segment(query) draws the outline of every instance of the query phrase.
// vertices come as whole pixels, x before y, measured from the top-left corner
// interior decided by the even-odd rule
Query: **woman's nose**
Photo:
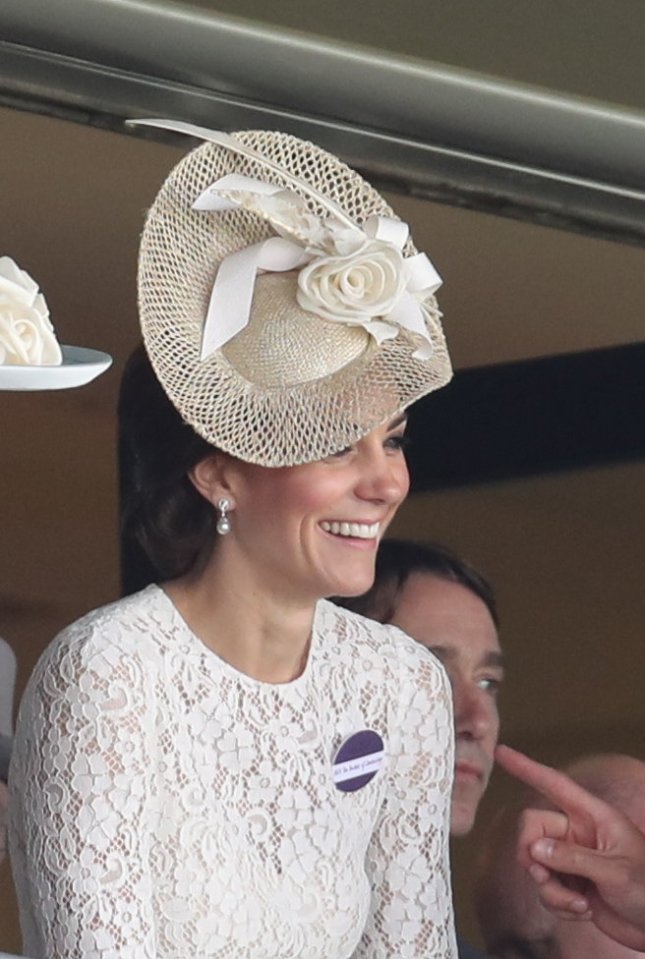
[[[359,497],[366,499],[392,504],[403,500],[409,490],[409,473],[404,457],[381,448],[372,451],[364,457],[361,466],[361,474],[356,492]]]

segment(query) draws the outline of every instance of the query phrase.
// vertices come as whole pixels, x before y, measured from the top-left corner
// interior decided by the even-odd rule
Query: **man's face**
[[[415,573],[406,582],[391,622],[431,650],[445,666],[452,685],[456,743],[455,760],[455,775],[452,798],[451,831],[453,835],[465,835],[472,828],[479,803],[487,785],[492,769],[499,728],[497,693],[503,677],[502,659],[496,627],[484,602],[466,587],[426,573]]]
[[[487,877],[485,873],[478,879],[479,885],[486,888],[483,901],[486,907],[478,909],[481,929],[488,952],[500,959],[637,959],[643,955],[617,943],[598,930],[592,922],[558,919],[540,904],[534,884],[523,868],[513,861],[493,864],[495,875]]]

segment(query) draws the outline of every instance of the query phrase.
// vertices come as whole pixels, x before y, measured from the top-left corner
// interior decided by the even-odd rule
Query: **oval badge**
[[[384,744],[381,737],[376,731],[367,729],[353,734],[343,741],[333,760],[333,777],[336,788],[344,792],[352,792],[360,789],[369,783],[381,768],[384,762],[385,754]]]

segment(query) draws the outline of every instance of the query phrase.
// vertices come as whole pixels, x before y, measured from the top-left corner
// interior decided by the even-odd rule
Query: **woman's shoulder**
[[[61,631],[43,652],[30,676],[21,701],[15,741],[16,768],[31,751],[30,736],[34,741],[72,738],[81,727],[92,726],[100,716],[107,720],[121,718],[128,730],[148,728],[155,711],[157,680],[164,673],[163,657],[155,647],[155,637],[163,623],[165,594],[155,586],[90,612]]]
[[[342,652],[343,658],[349,658],[357,664],[369,662],[370,666],[380,668],[383,673],[398,681],[408,677],[417,677],[422,681],[443,684],[444,672],[442,665],[426,647],[414,640],[396,626],[382,624],[324,600],[320,605],[320,614],[323,630],[327,635],[326,645],[333,655],[334,648]],[[338,645],[334,647],[334,638]]]
[[[159,636],[163,635],[167,625],[168,611],[163,601],[163,592],[156,586],[150,586],[141,591],[93,610],[63,629],[46,648],[38,664],[41,669],[55,663],[60,664],[72,656],[76,661],[88,663],[98,656],[108,661],[125,655],[149,660],[154,653]]]

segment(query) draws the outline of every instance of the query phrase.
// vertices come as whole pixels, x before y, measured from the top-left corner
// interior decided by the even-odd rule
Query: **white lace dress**
[[[444,673],[427,651],[394,628],[379,626],[321,600],[317,607],[310,653],[304,673],[290,684],[274,685],[253,680],[227,665],[193,635],[161,588],[155,586],[90,614],[63,632],[41,658],[23,698],[11,772],[13,796],[12,859],[27,955],[45,959],[348,959],[453,959],[455,952],[447,848],[452,759],[451,701]],[[342,793],[333,783],[332,760],[344,739],[365,728],[377,731],[385,742],[386,764],[363,789]]]

